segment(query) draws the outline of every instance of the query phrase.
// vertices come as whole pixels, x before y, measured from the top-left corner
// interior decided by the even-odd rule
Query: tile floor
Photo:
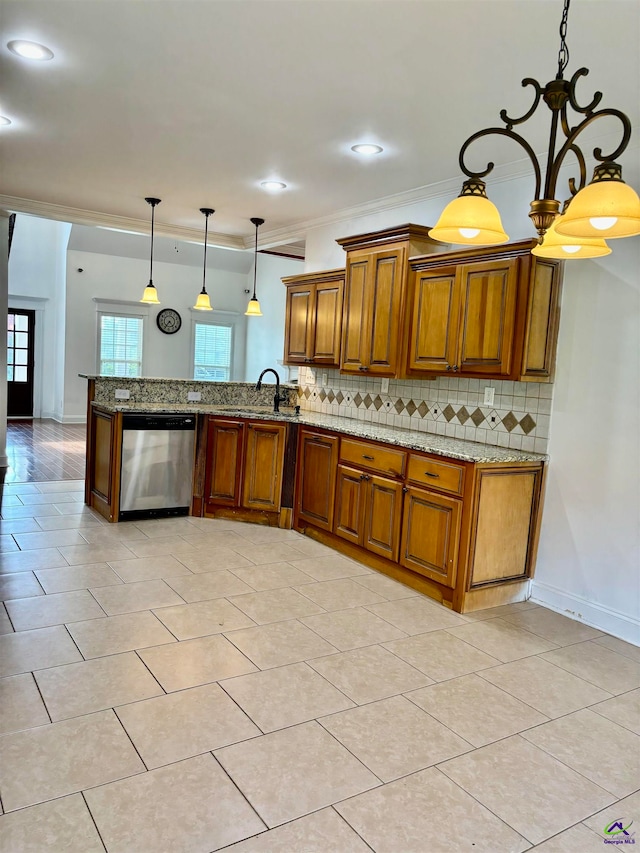
[[[233,851],[237,853],[438,853],[446,851],[602,851],[604,827],[619,819],[640,825],[640,649],[528,602],[462,617],[297,533],[232,522],[185,518],[110,525],[83,505],[79,480],[6,485],[0,524],[0,784],[0,849],[4,851],[146,853]]]
[[[82,424],[61,424],[50,419],[27,419],[21,420],[11,419],[7,425],[7,453],[9,464],[5,476],[5,483],[12,483],[36,481],[52,481],[84,478],[85,468],[86,427]]]

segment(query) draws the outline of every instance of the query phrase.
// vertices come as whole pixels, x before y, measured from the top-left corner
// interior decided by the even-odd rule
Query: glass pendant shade
[[[564,260],[575,259],[579,260],[604,256],[610,254],[611,250],[603,238],[589,238],[564,236],[557,233],[556,225],[565,217],[559,215],[545,234],[542,243],[532,250],[532,254],[541,257]]]
[[[147,286],[144,291],[143,296],[140,300],[141,303],[150,304],[160,304],[155,286],[150,282]]]
[[[497,207],[486,197],[484,182],[477,179],[464,182],[461,194],[446,206],[434,228],[430,229],[429,236],[436,240],[448,243],[468,245],[491,245],[504,243],[509,239],[503,228]]]
[[[558,234],[576,237],[595,237],[603,239],[620,238],[640,234],[640,199],[634,189],[622,181],[620,167],[615,164],[609,164],[617,167],[616,176],[612,178],[602,177],[603,167],[596,167],[593,181],[576,194],[557,228]]]
[[[250,299],[247,308],[245,312],[245,316],[263,316],[260,305],[258,300],[255,296]]]
[[[145,289],[142,297],[139,301],[145,304],[160,304],[156,288],[153,283],[153,257],[154,235],[155,208],[162,200],[155,198],[145,198],[145,201],[152,207],[151,224],[150,262],[150,269],[149,282]]]
[[[213,309],[211,305],[209,296],[206,290],[206,264],[207,250],[208,222],[209,216],[215,213],[215,210],[210,208],[201,208],[200,211],[205,217],[204,247],[203,260],[203,277],[202,288],[192,309],[202,311],[212,311]]]
[[[207,292],[204,289],[198,296],[195,304],[193,307],[194,310],[209,311],[213,310],[210,302],[210,298]]]

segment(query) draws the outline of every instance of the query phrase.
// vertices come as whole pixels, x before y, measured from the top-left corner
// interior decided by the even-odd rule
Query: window
[[[218,325],[195,322],[194,343],[194,379],[204,381],[230,381],[231,371],[233,327],[229,325]]]
[[[134,316],[99,314],[99,374],[106,376],[136,377],[142,374],[142,348],[143,318]]]

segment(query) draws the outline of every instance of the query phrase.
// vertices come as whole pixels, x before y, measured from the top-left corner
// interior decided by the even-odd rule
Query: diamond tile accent
[[[353,401],[358,408],[362,403],[363,399],[359,392],[354,396]]]
[[[460,423],[464,425],[466,421],[470,418],[469,412],[467,411],[466,407],[462,406],[457,413],[457,417]]]
[[[367,393],[365,396],[363,401],[366,408],[368,409],[372,406],[373,401],[370,395]]]
[[[518,425],[518,420],[510,410],[502,420],[503,424],[509,433]]]
[[[479,427],[481,423],[485,420],[485,416],[480,408],[476,408],[474,412],[472,412],[470,416],[475,426]]]
[[[421,418],[424,418],[427,413],[428,413],[429,409],[427,405],[423,400],[419,405],[417,410]]]
[[[377,395],[373,401],[374,408],[378,411],[383,405],[383,401],[379,394]]]
[[[406,409],[410,417],[413,415],[417,408],[413,400],[410,400],[406,405]]]
[[[344,396],[341,391],[338,391],[335,398],[339,405],[340,404],[343,402],[344,398]]]
[[[322,389],[319,394],[319,398],[323,403],[327,396],[327,394],[324,389]]]
[[[492,410],[486,418],[488,425],[491,430],[495,430],[500,422],[500,418],[496,410]]]
[[[441,404],[435,404],[431,409],[430,413],[432,418],[436,421],[442,414],[442,409],[440,405]]]
[[[526,414],[520,421],[520,426],[525,434],[528,435],[536,427],[536,423],[530,415]]]
[[[394,407],[399,415],[400,414],[401,414],[405,407],[403,400],[399,397],[394,405]]]
[[[304,395],[307,400],[308,400],[311,394],[310,388],[306,387],[303,392]]]
[[[327,395],[327,398],[331,404],[335,399],[336,395],[334,394],[333,390],[330,390]]]
[[[455,412],[452,406],[449,403],[443,410],[442,412],[447,421],[450,422],[455,416]]]

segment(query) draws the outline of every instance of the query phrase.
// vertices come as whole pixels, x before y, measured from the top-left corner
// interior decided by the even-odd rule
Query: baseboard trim
[[[69,415],[61,416],[57,413],[47,412],[43,412],[41,416],[42,419],[49,419],[64,424],[86,424],[86,415]]]
[[[633,644],[640,645],[640,621],[577,595],[556,588],[550,585],[538,582],[534,580],[532,584],[531,601]]]

